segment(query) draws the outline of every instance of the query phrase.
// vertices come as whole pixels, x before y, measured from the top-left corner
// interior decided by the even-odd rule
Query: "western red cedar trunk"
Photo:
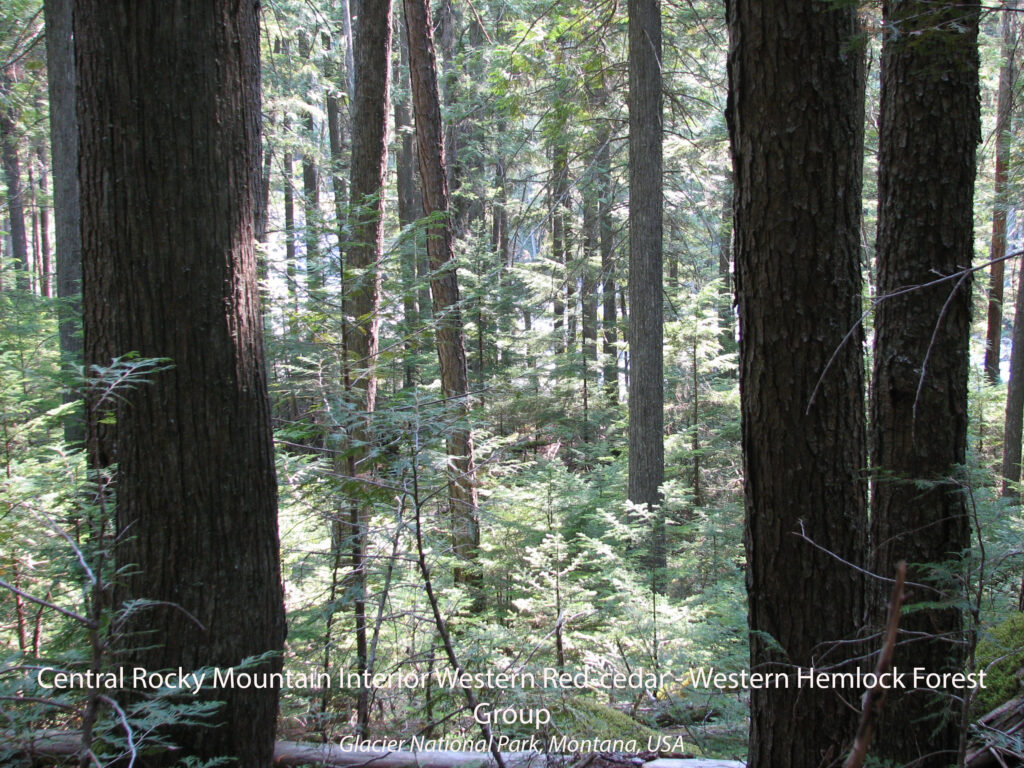
[[[1013,86],[1016,77],[1015,54],[1015,24],[1013,13],[1016,7],[1016,0],[1009,0],[1003,15],[1001,53],[1003,60],[1000,70],[997,96],[994,189],[995,198],[993,212],[990,257],[993,262],[990,268],[990,284],[987,321],[985,372],[990,383],[998,383],[1000,379],[1000,369],[1005,263],[1002,259],[1006,252],[1007,188],[1011,133],[1011,120],[1014,98]]]
[[[383,243],[384,184],[387,161],[388,113],[390,94],[391,0],[378,0],[367,5],[357,19],[355,43],[355,97],[352,110],[353,123],[350,192],[353,206],[350,219],[352,235],[346,250],[346,290],[343,303],[345,318],[348,383],[351,397],[364,414],[354,432],[355,439],[364,447],[372,442],[371,415],[375,409],[377,386],[376,366],[379,347],[379,321]],[[365,500],[365,488],[355,488],[347,505],[348,529],[345,533],[350,544],[353,573],[353,601],[356,625],[357,672],[368,670],[368,641],[366,621],[366,548],[369,513]],[[352,446],[347,453],[347,474],[351,477],[370,473],[366,448]],[[357,699],[357,730],[365,736],[369,727],[370,690],[364,687],[360,689]]]
[[[857,713],[840,691],[796,687],[795,670],[821,667],[850,672],[858,650],[840,643],[854,639],[864,620],[864,586],[855,566],[864,561],[866,510],[863,336],[858,321],[861,311],[860,230],[863,129],[863,55],[858,46],[855,8],[791,0],[732,0],[728,4],[730,97],[727,111],[733,158],[736,283],[740,324],[740,375],[746,518],[745,531],[751,670],[789,674],[790,685],[751,690],[749,768],[838,766],[856,730]],[[799,538],[802,530],[820,549]]]
[[[455,575],[456,581],[474,587],[474,608],[478,610],[484,605],[477,562],[480,534],[472,434],[465,420],[468,415],[468,373],[458,285],[454,261],[453,237],[445,163],[444,133],[442,125],[429,0],[404,0],[417,145],[424,212],[426,216],[438,214],[443,218],[427,230],[427,248],[432,274],[430,284],[443,394],[460,418],[447,437],[449,459],[448,484],[451,509],[453,548],[459,563]]]
[[[635,504],[646,506],[650,514],[650,540],[646,563],[651,570],[653,586],[659,591],[664,587],[664,570],[667,565],[664,514],[662,509],[660,487],[664,479],[663,286],[662,74],[660,1],[656,0],[629,0],[629,172],[630,194],[629,221],[629,291],[630,295],[629,338],[630,359],[629,396],[629,448],[628,499]]]
[[[19,137],[16,117],[13,106],[9,102],[14,79],[14,65],[0,73],[0,165],[2,165],[7,191],[7,207],[12,253],[17,268],[16,287],[20,290],[29,291],[31,286],[27,231],[25,221],[23,184],[21,177],[21,166],[18,148]]]
[[[979,124],[977,31],[979,4],[906,0],[883,4],[887,32],[881,61],[877,262],[877,290],[882,300],[876,313],[871,411],[872,499],[871,534],[871,571],[891,577],[899,560],[909,562],[907,603],[940,603],[904,614],[900,628],[906,643],[897,647],[894,665],[938,672],[961,669],[964,660],[958,562],[970,540],[964,489],[956,476],[966,452],[971,281],[969,272],[973,247],[973,192]],[[876,736],[873,752],[880,757],[928,768],[948,765],[956,759],[959,744],[957,704],[945,692],[891,691]],[[884,623],[887,588],[875,590],[874,619]],[[887,294],[931,282],[945,275],[953,279],[886,299]],[[930,568],[945,563],[947,579]]]
[[[285,628],[279,561],[276,482],[253,242],[254,208],[259,186],[260,134],[259,36],[256,5],[225,0],[181,0],[173,5],[131,0],[76,0],[74,8],[80,159],[84,326],[87,365],[108,366],[111,353],[169,358],[174,366],[119,394],[111,455],[97,456],[96,422],[92,420],[93,465],[116,458],[118,602],[145,598],[167,604],[136,610],[119,642],[119,663],[151,669],[233,666],[254,655],[282,652]],[[170,764],[185,756],[227,756],[243,766],[271,766],[279,690],[271,684],[265,689],[227,689],[211,694],[225,702],[212,727],[175,726],[170,735],[183,749],[172,756],[146,756],[145,766]],[[253,671],[279,671],[279,654]]]

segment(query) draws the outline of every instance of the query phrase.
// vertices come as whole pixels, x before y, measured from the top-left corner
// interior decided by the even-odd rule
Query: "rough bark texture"
[[[994,261],[990,268],[990,286],[988,303],[985,366],[986,377],[990,383],[998,383],[1000,379],[1000,369],[1005,263],[1002,259],[1006,252],[1007,188],[1011,133],[1011,120],[1014,98],[1013,85],[1016,77],[1015,54],[1015,24],[1012,11],[1016,8],[1016,0],[1008,0],[1002,22],[1002,40],[1001,53],[1003,60],[1000,70],[998,87],[995,137],[996,151],[994,181],[995,204],[993,209],[990,259]]]
[[[629,386],[629,448],[628,499],[635,504],[660,507],[651,514],[648,563],[656,590],[661,588],[666,560],[665,523],[661,503],[660,487],[664,479],[663,284],[662,74],[661,51],[661,20],[659,0],[629,0],[629,167],[630,189],[629,226],[629,285],[631,312],[629,319],[630,373]]]
[[[881,300],[876,316],[871,411],[872,500],[872,572],[891,576],[899,559],[910,563],[907,603],[958,600],[955,578],[939,579],[926,564],[946,562],[957,575],[958,561],[969,540],[965,501],[956,468],[965,461],[967,422],[967,385],[971,295],[970,275],[961,271],[971,266],[973,239],[973,189],[979,125],[977,32],[979,4],[914,1],[884,3],[887,35],[883,45],[879,162],[879,211],[877,249],[877,290],[881,297],[949,275],[950,280]],[[927,692],[894,690],[883,715],[873,751],[877,756],[925,768],[946,766],[957,758],[958,730],[951,698]],[[952,607],[910,611],[902,622],[902,640],[913,640],[897,648],[895,667],[923,667],[934,673],[959,669],[963,662],[960,609]],[[878,622],[884,621],[884,589],[878,589],[873,610]],[[920,589],[913,584],[933,584],[935,589]]]
[[[454,551],[461,564],[456,571],[456,581],[474,587],[479,586],[479,572],[476,563],[480,540],[480,534],[472,434],[464,419],[468,414],[468,373],[457,277],[454,265],[453,239],[445,164],[445,153],[429,0],[403,0],[410,57],[410,70],[423,201],[425,215],[442,214],[446,219],[427,230],[427,248],[432,272],[431,291],[443,395],[461,417],[448,435],[449,471],[449,493]],[[482,608],[483,599],[478,590],[474,600],[476,609]]]
[[[0,165],[2,165],[7,192],[7,208],[12,255],[17,267],[16,286],[19,290],[29,291],[31,287],[27,232],[26,228],[24,207],[25,203],[18,146],[17,120],[10,102],[10,94],[13,84],[14,66],[0,73]]]
[[[857,650],[837,643],[855,638],[864,618],[863,582],[856,570],[837,561],[834,555],[854,564],[863,563],[866,511],[863,337],[857,323],[861,312],[860,231],[862,164],[863,75],[854,8],[799,0],[732,0],[728,3],[730,99],[727,114],[733,153],[736,283],[741,331],[740,371],[745,482],[747,577],[752,671],[793,674],[793,667],[829,667],[840,671]],[[750,768],[811,768],[838,764],[856,729],[856,711],[834,690],[799,688],[792,684],[751,691]],[[798,536],[802,530],[830,555]]]
[[[49,90],[56,258],[56,290],[61,302],[59,309],[59,342],[63,366],[76,366],[82,363],[81,313],[81,236],[79,222],[79,191],[77,169],[78,144],[75,99],[75,84],[72,0],[44,0],[47,54],[47,81]],[[70,444],[81,444],[84,440],[84,422],[80,416],[65,421],[65,440]],[[67,402],[77,399],[78,395],[69,390],[65,397]]]
[[[259,187],[260,140],[258,19],[255,5],[222,0],[179,0],[171,5],[131,0],[76,0],[74,8],[79,132],[86,364],[110,365],[110,353],[169,358],[174,366],[119,394],[114,447],[117,466],[119,601],[142,598],[169,604],[137,611],[120,643],[120,663],[152,669],[233,666],[250,656],[283,650],[285,627],[279,568],[275,476],[253,243],[254,204]],[[212,728],[177,727],[172,734],[185,755],[232,757],[241,767],[271,765],[278,689],[216,691],[225,704]],[[280,656],[255,671],[280,670]],[[147,757],[138,764],[164,765],[164,757]]]
[[[372,441],[370,418],[375,409],[377,386],[376,365],[379,346],[379,324],[383,243],[384,183],[387,162],[388,114],[390,94],[391,0],[377,0],[366,7],[357,20],[355,44],[355,98],[352,111],[353,123],[350,191],[354,207],[351,218],[352,241],[347,245],[346,274],[346,289],[343,301],[346,340],[348,383],[352,400],[365,412],[365,417],[353,432],[357,442],[364,446]],[[358,672],[366,670],[369,662],[365,606],[366,565],[365,556],[369,511],[362,501],[349,501],[349,529],[346,537],[351,546]],[[368,473],[365,447],[350,447],[347,456],[347,474],[351,477]],[[357,699],[357,730],[366,736],[369,722],[370,690],[362,688]],[[361,488],[352,495],[359,500]]]
[[[408,48],[404,23],[399,20],[397,24],[401,29],[399,42],[400,52],[400,65],[396,71],[399,93],[395,101],[395,124],[399,139],[396,154],[396,183],[398,216],[400,227],[406,232],[422,215],[422,200],[416,186],[416,163],[415,140],[408,72]],[[418,253],[422,241],[418,233],[409,233],[402,248],[401,257],[401,270],[403,281],[403,314],[407,336],[405,357],[403,361],[405,386],[410,387],[415,383],[415,364],[414,355],[419,345],[414,336],[427,307],[419,305],[419,297],[416,287]]]
[[[1011,340],[1011,357],[1004,416],[1003,453],[1002,458],[1002,481],[1001,495],[1016,500],[1021,497],[1017,486],[1021,478],[1022,441],[1024,437],[1024,289],[1024,270],[1019,270],[1013,330]]]

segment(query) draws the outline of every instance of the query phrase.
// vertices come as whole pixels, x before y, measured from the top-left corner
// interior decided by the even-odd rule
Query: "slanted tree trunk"
[[[474,593],[474,610],[481,610],[484,602],[477,559],[480,535],[472,433],[467,423],[469,386],[463,325],[455,266],[445,161],[444,132],[442,126],[429,0],[404,0],[419,165],[425,216],[440,214],[445,219],[427,230],[427,248],[432,276],[430,283],[443,394],[460,418],[447,437],[449,457],[449,498],[451,506],[453,548],[459,562],[455,575],[456,582],[470,586]]]
[[[660,0],[629,0],[629,167],[630,189],[629,229],[629,287],[631,310],[629,321],[630,370],[629,387],[629,450],[628,499],[635,504],[646,506],[650,519],[650,539],[647,560],[655,590],[663,590],[667,562],[665,521],[660,488],[664,479],[663,285],[662,77]]]
[[[120,638],[118,664],[152,670],[234,666],[255,655],[277,654],[249,671],[259,674],[281,670],[285,628],[277,527],[277,492],[254,248],[254,207],[259,188],[260,146],[259,22],[256,5],[228,0],[181,0],[172,6],[128,0],[76,0],[74,7],[81,193],[84,328],[87,365],[110,366],[110,353],[169,358],[173,366],[118,392],[113,440],[116,456],[97,456],[98,437],[91,438],[93,467],[116,457],[118,601],[151,600],[159,604],[135,609]],[[168,732],[181,751],[145,756],[146,767],[175,764],[184,757],[227,757],[240,766],[270,768],[279,690],[270,680],[266,688],[216,690],[208,695],[225,702],[209,727],[175,726]],[[92,418],[88,427],[94,437],[99,426]]]
[[[973,245],[973,195],[976,145],[979,137],[977,40],[979,4],[976,0],[955,4],[919,0],[889,1],[883,5],[887,34],[883,47],[879,152],[877,290],[880,297],[947,276],[951,279],[880,301],[876,315],[871,410],[872,499],[870,571],[890,576],[901,559],[909,562],[907,602],[933,604],[904,615],[901,628],[908,641],[897,646],[894,667],[921,667],[936,673],[961,670],[964,659],[961,609],[960,558],[971,542],[964,490],[958,475],[966,453],[971,282],[970,273]],[[890,690],[872,750],[878,757],[924,768],[939,768],[955,761],[960,748],[959,705],[943,692]],[[886,599],[879,588],[874,596],[874,618],[884,621]]]
[[[986,340],[985,373],[989,382],[994,384],[1000,381],[1000,368],[1005,268],[1004,258],[1006,250],[1007,188],[1014,94],[1016,42],[1014,12],[1017,4],[1016,0],[1008,0],[1002,21],[1002,38],[1001,53],[1003,61],[1000,69],[997,99],[996,128],[996,151],[994,181],[994,202],[990,254],[991,264]]]
[[[855,567],[864,561],[866,514],[863,336],[857,322],[861,313],[860,225],[863,133],[863,61],[855,8],[847,4],[794,3],[783,0],[730,0],[728,4],[730,97],[727,111],[733,158],[736,281],[740,326],[740,379],[745,485],[747,580],[752,671],[789,674],[789,684],[752,690],[748,768],[838,766],[856,731],[857,716],[845,692],[796,686],[796,668],[824,667],[840,673],[856,669],[858,646],[841,644],[855,639],[864,619],[864,582]]]

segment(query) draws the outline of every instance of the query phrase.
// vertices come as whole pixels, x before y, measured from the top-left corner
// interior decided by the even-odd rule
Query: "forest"
[[[1018,0],[303,0],[2,0],[0,21],[0,765],[165,768],[301,766],[647,768],[989,768],[1024,765],[1024,268],[1022,108]]]

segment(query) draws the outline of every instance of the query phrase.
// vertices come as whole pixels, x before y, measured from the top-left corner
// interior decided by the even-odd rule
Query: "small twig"
[[[116,701],[105,695],[98,697],[116,712],[125,732],[127,745],[130,756],[128,768],[134,768],[135,763],[138,756],[137,746],[134,741],[134,734],[127,716],[123,709]]]
[[[873,737],[875,726],[880,715],[888,689],[882,683],[882,676],[891,669],[898,630],[907,566],[905,560],[898,563],[895,582],[890,600],[887,631],[875,670],[876,679],[875,684],[864,695],[861,716],[853,748],[842,768],[862,768]]]

